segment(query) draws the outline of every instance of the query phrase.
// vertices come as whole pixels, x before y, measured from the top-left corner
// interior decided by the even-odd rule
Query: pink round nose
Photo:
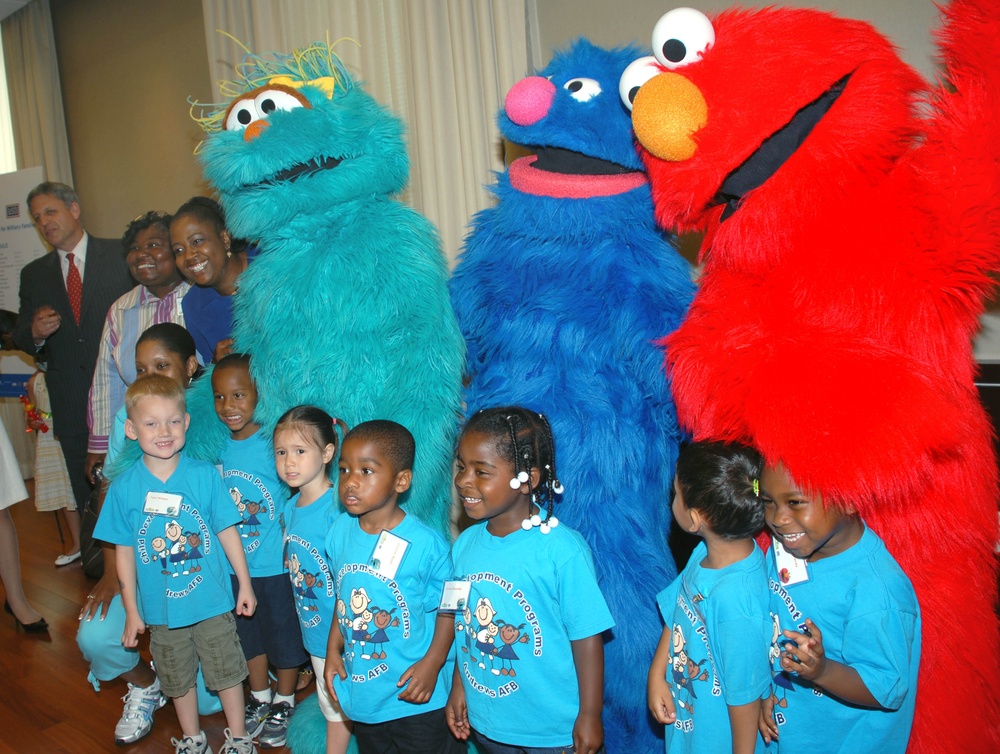
[[[555,95],[556,88],[548,79],[537,76],[532,76],[518,81],[509,91],[505,100],[505,111],[510,120],[521,126],[533,125],[547,115]]]

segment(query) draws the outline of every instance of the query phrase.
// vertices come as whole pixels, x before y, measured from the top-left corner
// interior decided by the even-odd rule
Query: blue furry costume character
[[[352,425],[371,419],[393,419],[410,429],[417,443],[413,485],[405,502],[408,510],[438,530],[448,531],[452,453],[459,409],[464,345],[448,300],[446,267],[434,228],[425,218],[392,197],[407,184],[409,164],[402,136],[402,124],[355,83],[327,45],[320,44],[270,61],[251,55],[239,69],[245,81],[231,85],[243,91],[205,122],[216,127],[200,152],[206,177],[217,190],[232,234],[255,240],[260,253],[240,278],[234,302],[236,349],[251,355],[251,372],[260,395],[255,418],[269,435],[283,411],[297,404],[314,404]],[[224,435],[225,429],[210,413],[209,425],[198,429]],[[198,401],[212,389],[201,380],[191,399]]]
[[[608,752],[648,752],[658,748],[646,709],[646,673],[662,627],[654,597],[677,573],[666,542],[671,516],[668,499],[680,435],[656,340],[677,328],[694,293],[689,266],[655,229],[650,189],[633,145],[629,117],[618,99],[618,79],[635,54],[635,49],[602,50],[582,40],[555,56],[547,69],[514,85],[498,118],[501,134],[515,143],[538,147],[538,154],[515,161],[496,185],[497,207],[479,213],[451,284],[452,302],[468,346],[468,411],[516,403],[547,414],[558,450],[559,475],[566,489],[559,517],[583,534],[593,550],[601,586],[617,625],[606,650],[604,719]]]

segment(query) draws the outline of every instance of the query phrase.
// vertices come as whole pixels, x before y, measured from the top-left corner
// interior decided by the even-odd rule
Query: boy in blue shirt
[[[237,618],[236,627],[249,669],[250,698],[247,703],[245,717],[248,735],[258,737],[261,748],[279,748],[285,745],[288,725],[295,708],[295,690],[300,666],[310,660],[303,646],[291,584],[284,567],[284,518],[287,493],[277,475],[271,439],[254,419],[258,396],[250,371],[250,356],[234,353],[220,359],[211,375],[215,411],[231,433],[220,455],[224,482],[242,519],[238,525],[258,606],[254,616]],[[276,672],[276,693],[272,696],[268,665],[273,665]],[[238,594],[239,582],[232,576],[233,593]]]
[[[346,511],[337,518],[325,542],[339,604],[345,607],[330,630],[324,680],[352,723],[360,753],[395,751],[405,754],[447,754],[465,749],[450,733],[443,710],[450,692],[449,658],[454,637],[454,616],[437,612],[443,586],[451,571],[450,549],[442,536],[399,507],[399,496],[410,487],[415,446],[411,433],[396,422],[380,420],[361,423],[344,438],[339,464],[339,498]]]
[[[770,751],[825,753],[856,751],[902,754],[906,751],[913,720],[921,646],[921,613],[912,585],[881,540],[849,506],[831,505],[799,486],[781,463],[762,471],[761,492],[766,522],[774,537],[773,556],[767,557],[774,630],[770,656],[773,661],[773,686],[761,709],[760,731]]]
[[[242,680],[247,677],[247,668],[237,636],[232,611],[234,600],[228,578],[227,557],[240,583],[236,613],[250,616],[257,606],[236,524],[240,519],[215,467],[181,454],[190,417],[185,410],[184,390],[177,382],[165,377],[151,376],[135,382],[126,392],[126,435],[139,443],[143,457],[111,484],[94,536],[116,546],[116,562],[126,616],[122,645],[135,647],[138,635],[150,626],[150,646],[163,693],[172,697],[184,738],[171,740],[178,754],[212,754],[200,725],[195,685],[198,664],[202,662],[208,687],[218,692],[229,726],[221,754],[251,754],[257,751],[245,728]]]
[[[758,452],[741,445],[703,442],[683,446],[678,457],[672,511],[680,527],[702,539],[681,574],[656,598],[666,623],[648,675],[648,704],[656,720],[667,725],[665,740],[667,753],[726,752],[749,754],[764,747],[757,730],[761,700],[770,683],[767,655],[771,634],[766,573],[763,555],[752,537],[764,526],[763,508],[759,498],[761,461]]]

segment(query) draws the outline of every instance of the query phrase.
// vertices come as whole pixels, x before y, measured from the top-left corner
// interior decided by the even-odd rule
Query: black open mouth
[[[309,175],[324,170],[336,168],[340,164],[341,159],[332,157],[328,157],[323,159],[317,157],[305,163],[301,163],[281,171],[261,183],[271,184],[293,180],[303,175]]]
[[[613,175],[637,172],[635,169],[629,168],[610,161],[588,156],[581,153],[558,147],[539,147],[535,149],[537,160],[532,164],[532,168],[548,172],[571,175]]]
[[[753,154],[726,177],[710,206],[725,205],[720,221],[724,221],[738,209],[745,195],[765,183],[789,158],[802,144],[843,92],[850,78],[850,73],[836,82],[817,99],[801,108],[787,124],[767,138]]]

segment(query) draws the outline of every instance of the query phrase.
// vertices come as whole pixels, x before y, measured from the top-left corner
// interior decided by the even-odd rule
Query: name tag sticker
[[[148,514],[159,515],[170,517],[175,517],[179,515],[182,500],[182,496],[177,494],[149,491],[146,496],[143,511]]]
[[[780,583],[785,586],[793,585],[809,580],[807,561],[795,557],[786,550],[780,540],[772,537],[773,550],[776,564],[776,569]]]
[[[467,581],[449,581],[444,581],[441,600],[438,609],[441,612],[458,612],[464,610],[467,606],[471,588],[471,582]]]
[[[394,579],[406,551],[410,543],[406,540],[388,531],[383,530],[378,538],[370,559],[370,566],[374,571],[388,579]]]

